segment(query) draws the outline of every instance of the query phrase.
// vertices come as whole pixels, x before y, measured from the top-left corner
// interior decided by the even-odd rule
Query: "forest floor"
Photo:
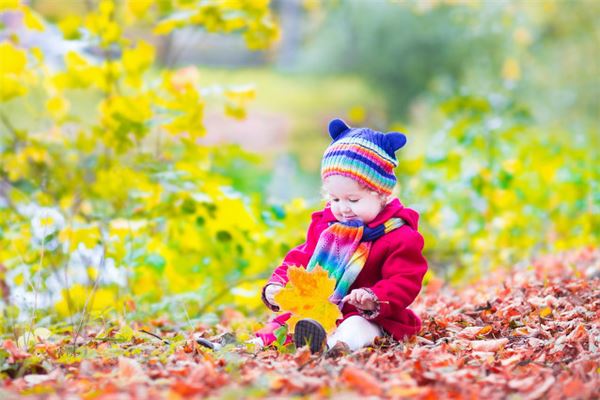
[[[221,323],[212,327],[202,326],[183,332],[166,318],[108,330],[90,326],[83,331],[73,347],[73,335],[41,332],[27,351],[8,338],[0,347],[0,398],[79,398],[90,399],[169,398],[238,398],[297,396],[346,398],[375,397],[421,399],[453,398],[520,399],[592,399],[600,397],[600,249],[586,249],[543,257],[530,264],[494,272],[484,279],[459,289],[448,286],[434,278],[411,307],[423,318],[423,328],[420,334],[403,343],[382,339],[373,346],[336,358],[311,355],[306,349],[280,348],[258,349],[235,341],[216,351],[198,345],[194,338],[198,336],[214,339],[240,336],[231,320],[247,317],[233,311],[224,313]]]

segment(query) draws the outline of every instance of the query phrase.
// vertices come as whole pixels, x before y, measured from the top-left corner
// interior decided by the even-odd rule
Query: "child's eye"
[[[335,202],[339,202],[339,199],[337,198],[332,198],[331,201]]]
[[[348,200],[352,203],[356,203],[360,200],[358,199],[350,199]]]

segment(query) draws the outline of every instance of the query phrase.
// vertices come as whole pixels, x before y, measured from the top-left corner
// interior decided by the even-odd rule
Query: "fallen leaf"
[[[147,377],[143,369],[139,363],[135,359],[124,357],[118,357],[118,376],[124,380],[133,382],[138,381],[143,381],[147,379]]]
[[[503,346],[508,343],[508,338],[500,338],[502,339],[482,340],[476,340],[470,341],[470,346],[473,351],[492,352],[498,351]]]
[[[550,307],[546,307],[542,309],[539,314],[541,318],[545,318],[551,314],[552,314],[552,309]]]
[[[275,295],[275,300],[280,307],[282,311],[288,311],[292,313],[291,318],[287,322],[293,332],[295,325],[300,319],[309,318],[316,320],[324,327],[327,332],[331,332],[336,326],[336,321],[343,316],[338,307],[329,301],[329,297],[333,294],[336,282],[335,279],[329,278],[328,273],[319,266],[317,266],[310,272],[301,267],[290,267],[287,272],[289,280],[285,287],[281,291]]]
[[[362,395],[367,395],[382,396],[383,391],[378,380],[366,371],[360,369],[350,365],[347,365],[342,371],[340,375],[340,380],[352,388],[359,391]]]
[[[8,351],[9,355],[8,362],[11,363],[15,363],[15,361],[22,360],[32,356],[28,353],[18,348],[14,341],[8,339],[3,342],[2,347]]]

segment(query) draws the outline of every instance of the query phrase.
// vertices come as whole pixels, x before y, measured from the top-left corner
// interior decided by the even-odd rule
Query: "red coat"
[[[370,288],[381,302],[379,313],[370,320],[377,324],[396,339],[401,340],[419,332],[421,328],[421,320],[408,307],[414,300],[421,289],[423,277],[427,270],[427,263],[422,254],[424,240],[417,230],[419,217],[417,212],[402,205],[398,199],[393,199],[368,226],[374,227],[393,217],[403,218],[406,224],[374,241],[365,265],[349,290],[360,288]],[[308,230],[306,242],[290,251],[283,260],[282,265],[275,269],[267,285],[272,283],[287,284],[287,267],[292,266],[307,266],[322,231],[328,227],[328,223],[336,220],[328,205],[325,209],[312,214],[312,221]],[[348,303],[342,309],[343,319],[359,314],[356,308]]]

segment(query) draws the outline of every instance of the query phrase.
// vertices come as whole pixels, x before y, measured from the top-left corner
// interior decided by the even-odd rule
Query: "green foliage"
[[[334,73],[341,72],[358,74],[386,97],[389,114],[397,118],[408,114],[410,104],[419,96],[425,94],[435,80],[444,80],[453,85],[460,81],[471,63],[481,62],[481,54],[486,54],[485,63],[493,64],[498,62],[496,50],[500,44],[494,35],[475,35],[469,28],[476,24],[477,15],[464,11],[469,7],[441,6],[425,11],[417,11],[409,3],[399,4],[395,2],[348,0],[350,1],[328,3],[328,13],[313,40],[309,42],[303,58],[303,64],[312,69]]]
[[[422,220],[428,251],[428,257],[433,265],[446,265],[451,267],[448,273],[455,281],[477,277],[495,267],[526,259],[542,252],[558,251],[597,243],[600,238],[600,200],[598,189],[600,178],[600,162],[597,152],[590,151],[583,136],[573,137],[565,132],[542,133],[532,126],[528,111],[511,100],[499,95],[483,97],[464,95],[451,98],[440,106],[447,123],[431,138],[423,155],[400,162],[402,198],[417,203],[424,216]]]

